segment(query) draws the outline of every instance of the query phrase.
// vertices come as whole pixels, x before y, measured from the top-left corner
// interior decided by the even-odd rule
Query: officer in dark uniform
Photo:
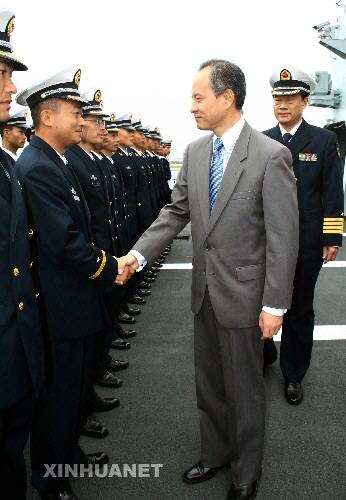
[[[94,156],[93,149],[103,143],[103,135],[105,131],[104,120],[107,116],[102,109],[102,100],[101,91],[97,89],[81,95],[89,103],[82,108],[84,123],[81,144],[70,147],[64,155],[76,174],[81,185],[90,211],[91,221],[91,230],[95,244],[112,255],[120,255],[116,242],[116,232],[107,183],[107,177]],[[113,329],[111,325],[98,335],[95,356],[95,372],[96,376],[95,383],[109,387],[118,387],[122,386],[122,381],[111,372],[126,369],[130,364],[126,361],[113,359],[108,353],[113,337]],[[115,398],[100,398],[93,387],[89,397],[90,410],[107,411],[119,405],[119,400]],[[90,414],[82,430],[82,435],[99,438],[108,435],[108,429],[92,415]],[[104,295],[109,314],[113,317],[112,305],[119,302],[120,287],[112,284]]]
[[[111,254],[95,246],[90,229],[90,213],[80,183],[63,155],[67,148],[80,142],[84,120],[81,115],[81,106],[87,103],[81,98],[78,88],[82,71],[76,67],[65,70],[24,91],[17,96],[17,102],[30,108],[36,132],[17,162],[16,168],[21,180],[33,221],[39,264],[38,271],[46,316],[49,351],[49,377],[47,390],[40,403],[38,414],[33,428],[31,442],[32,483],[43,499],[75,499],[67,478],[47,476],[45,464],[103,464],[109,460],[104,452],[86,455],[77,447],[78,438],[87,413],[86,403],[92,381],[90,377],[97,334],[107,326],[108,319],[101,289],[121,280],[118,271],[125,277],[128,273]]]
[[[27,214],[21,189],[8,157],[1,148],[0,153],[0,211],[1,215],[0,234],[0,417],[0,470],[1,498],[7,499],[26,500],[26,471],[23,450],[28,438],[36,400],[41,390],[44,377],[44,356],[43,341],[35,291],[31,274],[32,266],[30,243],[31,230],[28,226]],[[6,122],[9,117],[9,105],[12,95],[17,92],[11,78],[12,71],[24,71],[28,68],[13,55],[10,39],[14,24],[14,13],[10,11],[0,11],[0,122]]]
[[[128,148],[129,152],[132,153],[132,161],[135,166],[137,174],[137,211],[138,217],[139,233],[142,234],[145,232],[155,219],[154,211],[152,206],[150,192],[150,179],[148,171],[146,167],[146,161],[143,153],[145,137],[144,136],[144,130],[140,118],[132,121],[132,125],[135,130],[133,136],[133,146]]]
[[[171,149],[172,140],[170,139],[166,139],[161,142],[162,148],[162,155],[164,159],[163,163],[164,165],[164,175],[166,182],[166,191],[167,197],[166,202],[168,205],[171,201],[171,190],[169,186],[169,180],[170,182],[172,176],[170,167],[170,163],[168,159],[169,155],[170,155]]]
[[[8,120],[0,125],[0,131],[2,139],[2,144],[1,148],[4,153],[6,158],[13,167],[17,159],[17,151],[25,146],[26,138],[26,131],[27,127],[26,120],[26,116],[27,112],[23,110],[11,116]]]
[[[125,195],[126,191],[120,169],[114,162],[113,157],[119,146],[119,140],[118,135],[119,129],[116,124],[116,118],[114,113],[112,113],[109,120],[106,120],[106,129],[107,133],[102,146],[98,152],[100,157],[101,164],[100,167],[108,173],[110,191],[109,196],[112,201],[112,208],[117,234],[116,242],[120,256],[124,250],[129,248],[129,243],[127,227],[127,205]],[[127,301],[129,294],[128,288],[133,289],[132,284],[120,289],[120,311],[118,311],[115,326],[120,339],[115,339],[112,343],[112,347],[119,348],[125,348],[125,344],[129,344],[128,339],[136,335],[136,331],[132,329],[128,330],[123,329],[120,323],[130,324],[135,323],[135,316],[142,312],[138,307],[130,307]],[[143,303],[142,297],[137,296],[138,303]],[[122,340],[122,344],[117,344]]]
[[[136,166],[133,162],[133,152],[128,149],[133,146],[134,128],[131,121],[132,117],[132,113],[128,113],[118,118],[115,123],[119,130],[118,134],[119,140],[119,146],[112,158],[115,166],[123,180],[123,185],[125,190],[124,197],[126,208],[125,220],[130,248],[134,241],[136,241],[140,234],[137,201],[138,194],[137,185],[137,179],[138,175]],[[127,285],[128,293],[127,300],[132,303],[141,304],[145,303],[144,297],[149,296],[152,292],[148,289],[140,288],[141,277],[137,273],[133,279]]]
[[[292,153],[294,173],[297,179],[297,189],[300,223],[300,232],[299,253],[294,282],[294,288],[291,309],[284,315],[280,355],[280,363],[285,382],[285,395],[288,402],[293,405],[301,404],[303,397],[302,380],[309,368],[313,343],[314,316],[313,303],[316,282],[323,263],[334,260],[342,243],[343,223],[343,199],[342,170],[338,150],[337,138],[333,132],[308,124],[302,117],[304,110],[308,104],[308,97],[315,85],[314,81],[302,71],[288,67],[275,71],[270,80],[273,98],[274,113],[279,123],[276,127],[263,132],[268,136],[286,145]],[[275,344],[271,341],[266,341],[264,352],[265,365],[275,360]]]

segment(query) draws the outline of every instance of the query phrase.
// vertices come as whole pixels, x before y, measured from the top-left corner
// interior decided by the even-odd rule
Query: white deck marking
[[[192,264],[190,263],[172,263],[168,264],[163,264],[162,269],[171,270],[191,270],[192,268]],[[345,268],[346,266],[346,261],[339,261],[335,260],[337,261],[330,262],[322,266],[325,268]]]
[[[316,325],[314,329],[314,340],[346,340],[346,325]],[[164,264],[162,268],[164,270],[192,270],[192,263],[173,263],[171,264]],[[330,268],[335,267],[346,267],[346,261],[336,261],[329,263],[324,267]],[[281,340],[281,331],[273,338],[277,341]]]
[[[346,325],[315,325],[314,330],[314,340],[346,340]],[[278,334],[274,336],[274,340],[277,341],[281,340],[281,329]]]

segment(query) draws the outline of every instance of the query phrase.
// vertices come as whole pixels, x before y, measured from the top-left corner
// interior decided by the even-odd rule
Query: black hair
[[[223,94],[227,89],[231,89],[234,92],[236,108],[241,111],[245,100],[246,92],[246,86],[245,75],[239,67],[233,63],[226,60],[216,59],[210,59],[200,65],[199,70],[209,67],[211,68],[210,78],[212,90],[216,96]]]

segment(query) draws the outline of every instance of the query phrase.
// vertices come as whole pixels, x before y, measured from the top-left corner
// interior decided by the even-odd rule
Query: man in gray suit
[[[190,220],[193,241],[192,308],[195,324],[195,356],[197,401],[200,418],[201,446],[201,460],[183,474],[184,482],[192,484],[210,479],[223,466],[231,464],[232,482],[227,496],[227,500],[247,500],[255,498],[261,473],[264,435],[265,409],[265,394],[263,378],[263,338],[272,338],[280,329],[284,312],[291,304],[292,285],[298,250],[298,215],[295,180],[292,171],[292,158],[287,148],[254,130],[245,121],[241,112],[245,96],[245,78],[240,68],[229,62],[221,60],[212,60],[202,64],[193,83],[191,111],[195,117],[198,128],[214,132],[189,144],[185,153],[184,162],[172,194],[172,203],[163,208],[158,218],[136,243],[127,258],[127,263],[138,269],[146,262],[151,263]]]

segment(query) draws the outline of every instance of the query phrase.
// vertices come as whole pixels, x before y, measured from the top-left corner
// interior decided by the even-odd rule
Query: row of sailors
[[[104,439],[109,430],[94,416],[94,412],[109,411],[120,405],[117,397],[100,397],[94,386],[121,387],[122,381],[113,373],[128,368],[129,362],[113,358],[111,349],[128,349],[136,331],[123,329],[121,323],[133,324],[141,311],[137,306],[144,303],[170,249],[166,248],[153,266],[136,274],[123,286],[130,272],[118,257],[127,253],[140,235],[147,229],[170,198],[168,153],[170,144],[162,144],[158,130],[146,130],[139,120],[131,121],[129,114],[117,120],[102,111],[100,90],[81,97],[79,90],[81,71],[77,68],[66,70],[16,95],[17,104],[30,107],[35,132],[17,160],[16,153],[24,145],[25,125],[24,115],[9,118],[8,105],[16,89],[12,81],[12,72],[28,68],[13,55],[10,39],[14,24],[14,13],[3,10],[0,14],[0,114],[2,142],[0,153],[0,203],[3,222],[0,227],[0,301],[2,313],[0,335],[0,469],[1,491],[5,498],[26,499],[26,474],[23,452],[30,431],[31,482],[43,500],[77,500],[68,478],[47,475],[47,468],[55,464],[98,467],[110,459],[105,452],[85,453],[77,444],[81,435]]]

